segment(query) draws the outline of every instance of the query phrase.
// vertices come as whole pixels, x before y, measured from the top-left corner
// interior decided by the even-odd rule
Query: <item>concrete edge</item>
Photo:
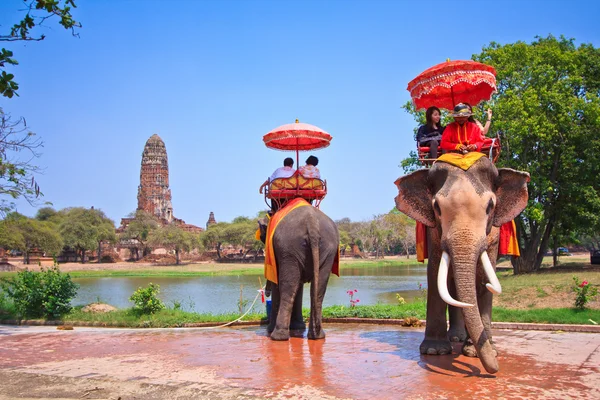
[[[553,324],[528,323],[508,322],[492,322],[492,329],[521,330],[558,331],[565,332],[600,333],[600,325]],[[12,325],[49,326],[100,327],[142,329],[146,328],[161,329],[150,326],[144,327],[131,327],[110,323],[95,321],[72,321],[66,322],[58,320],[6,320],[0,321],[0,325]],[[383,319],[361,318],[323,318],[323,323],[349,323],[368,324],[391,325],[398,325],[406,327],[414,327],[425,326],[426,321],[421,319],[418,323],[414,320],[406,321],[403,319]],[[206,327],[217,327],[225,324],[218,322],[208,322],[206,323],[187,323],[163,329]],[[264,325],[267,323],[263,320],[261,321],[239,321],[226,326],[249,326]]]

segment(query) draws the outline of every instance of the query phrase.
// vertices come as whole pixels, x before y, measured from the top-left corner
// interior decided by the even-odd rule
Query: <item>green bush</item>
[[[577,277],[573,276],[573,282],[572,290],[576,293],[575,304],[575,308],[582,310],[586,308],[586,304],[590,301],[594,300],[598,294],[598,289],[590,285],[590,283],[586,280],[580,283]]]
[[[53,318],[57,318],[69,312],[72,308],[70,302],[76,296],[79,285],[72,281],[70,275],[61,273],[58,267],[56,266],[47,269],[41,268],[40,272],[31,271],[27,269],[23,271],[18,272],[16,276],[12,279],[3,278],[0,284],[7,297],[13,302],[16,313],[21,317],[36,318],[40,317]]]
[[[157,296],[160,291],[160,286],[150,283],[147,288],[138,288],[132,295],[129,300],[135,303],[133,309],[140,314],[152,314],[160,310],[166,308],[164,304]]]

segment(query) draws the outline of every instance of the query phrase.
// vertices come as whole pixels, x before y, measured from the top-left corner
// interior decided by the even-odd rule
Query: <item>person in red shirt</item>
[[[472,151],[480,151],[484,143],[485,138],[477,124],[469,121],[468,120],[472,113],[468,105],[461,103],[456,105],[452,114],[454,118],[454,122],[448,125],[443,132],[441,143],[441,148],[446,151],[459,152],[463,154]]]

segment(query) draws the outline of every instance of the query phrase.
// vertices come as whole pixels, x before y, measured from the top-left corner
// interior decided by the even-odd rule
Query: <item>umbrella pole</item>
[[[298,146],[299,148],[299,141],[297,137],[296,140],[296,168],[298,171],[299,165],[299,151]]]

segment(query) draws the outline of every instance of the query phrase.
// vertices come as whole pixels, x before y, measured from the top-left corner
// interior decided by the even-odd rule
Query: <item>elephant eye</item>
[[[486,209],[486,214],[489,215],[492,211],[494,207],[494,204],[492,199],[490,199],[488,205]]]
[[[441,216],[441,210],[437,201],[435,200],[434,200],[433,205],[434,211],[439,215],[437,216]]]

